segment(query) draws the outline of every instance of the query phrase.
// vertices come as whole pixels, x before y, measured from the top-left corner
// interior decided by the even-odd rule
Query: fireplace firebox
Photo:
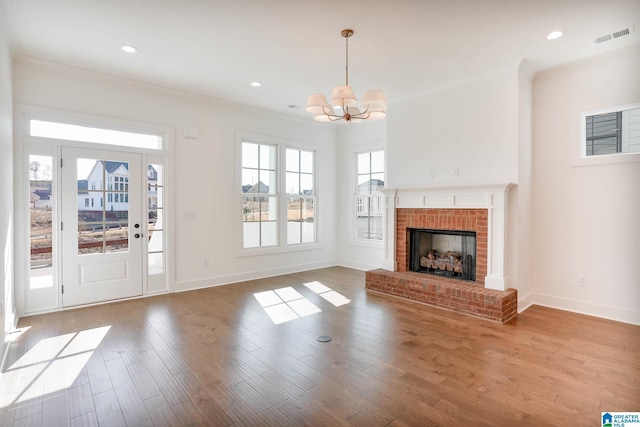
[[[471,281],[476,281],[476,233],[471,231],[421,229],[409,228],[409,270],[416,272]]]

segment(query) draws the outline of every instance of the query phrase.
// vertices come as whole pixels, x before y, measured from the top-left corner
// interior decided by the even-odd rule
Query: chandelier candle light
[[[306,106],[306,110],[312,113],[316,121],[333,121],[344,120],[347,122],[357,122],[368,119],[378,119],[386,117],[387,98],[382,90],[369,90],[365,92],[361,105],[357,107],[358,101],[352,89],[349,85],[348,60],[348,45],[349,39],[355,32],[350,29],[343,29],[340,34],[345,38],[346,44],[346,64],[345,68],[346,80],[345,85],[342,85],[334,87],[331,94],[331,100],[329,103],[323,94],[313,94],[308,97]]]

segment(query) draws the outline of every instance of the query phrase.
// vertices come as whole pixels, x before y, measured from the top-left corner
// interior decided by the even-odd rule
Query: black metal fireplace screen
[[[469,231],[439,230],[424,229],[409,229],[409,270],[422,273],[473,281],[476,279],[476,233]]]

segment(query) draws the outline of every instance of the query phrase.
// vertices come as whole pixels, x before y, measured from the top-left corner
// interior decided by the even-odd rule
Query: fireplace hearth
[[[385,222],[385,255],[381,269],[367,272],[366,285],[367,289],[504,323],[517,315],[517,290],[510,288],[506,262],[507,194],[513,183],[481,185],[435,186],[430,188],[388,189],[383,191],[386,197]],[[453,241],[465,235],[467,240],[463,247],[453,247],[434,242],[443,234],[454,234],[448,238]],[[432,233],[431,237],[417,237],[417,243],[412,242],[411,235],[426,230]],[[474,250],[467,249],[471,235],[475,235]],[[424,241],[430,239],[432,246],[424,246]]]

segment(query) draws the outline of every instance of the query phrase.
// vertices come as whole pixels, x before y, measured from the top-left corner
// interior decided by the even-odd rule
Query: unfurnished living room
[[[556,0],[240,1],[0,0],[0,426],[595,426],[640,425],[640,2],[636,0]]]

